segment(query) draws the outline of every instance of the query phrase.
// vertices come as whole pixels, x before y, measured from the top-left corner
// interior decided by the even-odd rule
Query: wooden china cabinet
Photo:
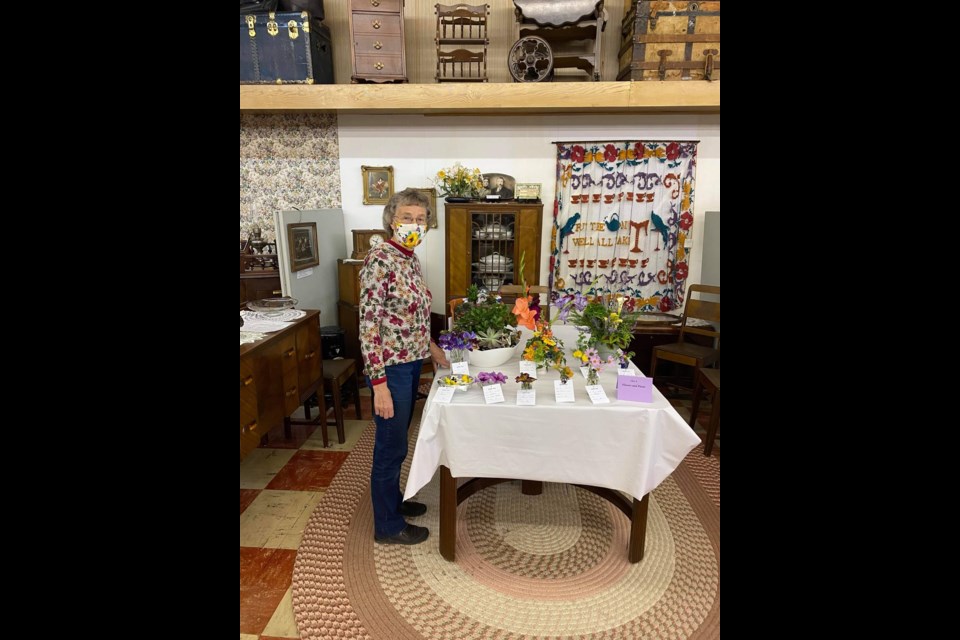
[[[446,301],[466,296],[467,288],[472,284],[495,291],[503,284],[521,284],[525,278],[528,285],[540,284],[540,246],[543,204],[539,203],[491,203],[483,202],[449,203],[445,204],[446,218]],[[524,274],[519,273],[521,258],[524,254]]]

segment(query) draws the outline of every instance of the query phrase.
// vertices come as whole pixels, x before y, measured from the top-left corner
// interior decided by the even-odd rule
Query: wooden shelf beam
[[[579,82],[542,83],[423,84],[280,85],[240,85],[240,111],[265,112],[328,112],[351,113],[494,114],[579,113],[720,113],[720,82],[669,81]]]

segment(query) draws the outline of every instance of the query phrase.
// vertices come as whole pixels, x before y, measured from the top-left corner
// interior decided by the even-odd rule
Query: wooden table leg
[[[629,562],[636,563],[643,559],[644,553],[649,494],[647,494],[641,500],[633,499],[633,512],[629,548]]]
[[[442,557],[449,561],[455,561],[456,525],[457,497],[457,486],[456,479],[452,476],[448,467],[440,465],[440,516],[439,531],[440,539],[439,546]]]
[[[525,480],[521,480],[521,489],[523,495],[529,495],[533,496],[542,494],[543,485],[542,481]]]

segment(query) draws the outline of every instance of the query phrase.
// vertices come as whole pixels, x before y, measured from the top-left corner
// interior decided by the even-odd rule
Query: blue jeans
[[[386,367],[387,384],[393,400],[394,418],[386,419],[374,414],[376,429],[375,443],[371,473],[371,494],[375,525],[375,535],[382,537],[397,535],[408,525],[399,512],[402,497],[400,489],[401,466],[407,454],[408,444],[408,430],[411,423],[418,390],[422,360]],[[367,385],[372,387],[367,376]]]

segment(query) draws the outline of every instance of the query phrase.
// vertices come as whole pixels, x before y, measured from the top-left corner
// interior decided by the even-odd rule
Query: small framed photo
[[[436,194],[434,187],[427,187],[425,188],[415,188],[415,190],[424,193],[427,197],[430,203],[431,218],[428,227],[432,229],[438,228],[438,218]]]
[[[514,193],[516,182],[512,176],[501,173],[484,173],[482,175],[485,191],[486,189],[485,198],[489,200],[510,200],[514,198]]]
[[[517,183],[515,190],[515,198],[518,200],[522,200],[539,201],[541,192],[541,183]]]
[[[292,272],[319,265],[319,261],[317,237],[317,222],[308,223],[295,223],[287,224],[288,244],[288,249],[290,256],[290,267]]]
[[[363,204],[367,205],[386,204],[394,191],[393,166],[380,167],[376,167],[361,165],[364,189]]]

